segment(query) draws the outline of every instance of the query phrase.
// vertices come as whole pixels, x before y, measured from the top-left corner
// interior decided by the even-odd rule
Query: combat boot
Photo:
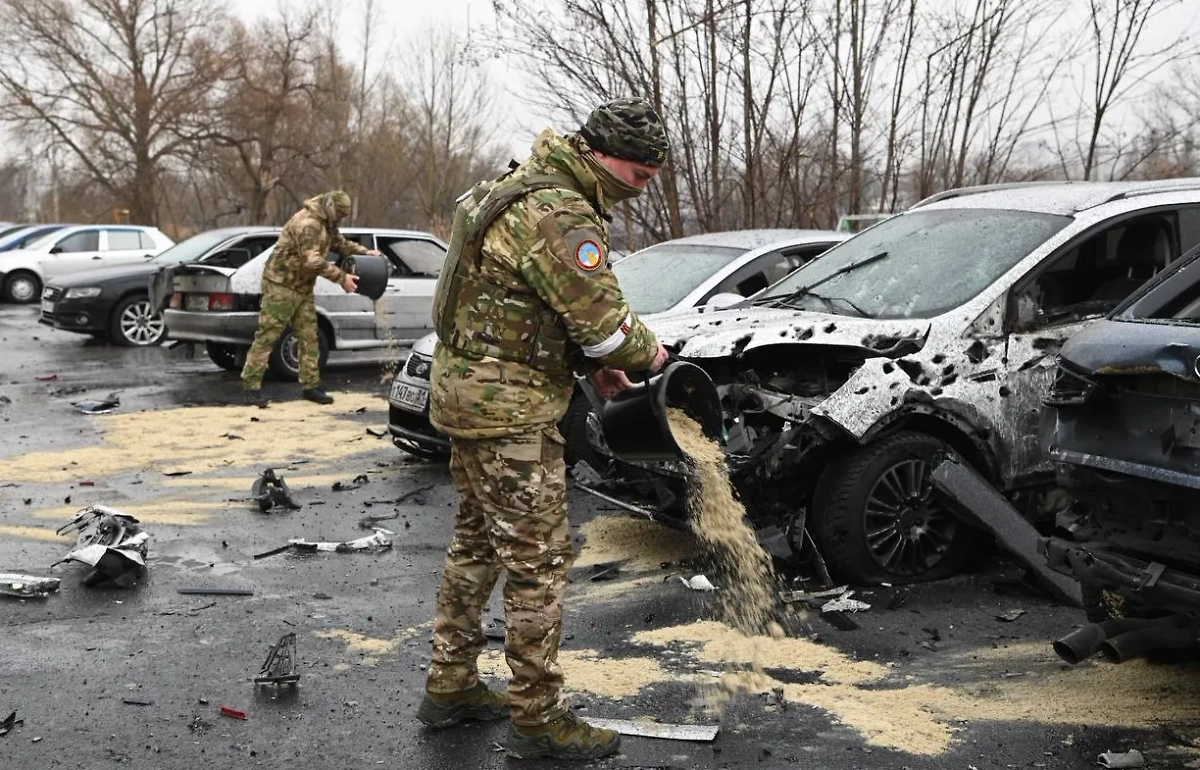
[[[480,682],[473,688],[459,693],[443,694],[426,692],[417,712],[417,719],[428,727],[436,729],[447,728],[465,721],[491,721],[507,718],[509,711],[508,694],[492,692]]]
[[[246,405],[254,406],[261,408],[267,408],[269,403],[260,390],[252,390],[248,389],[244,391],[244,397]]]
[[[508,737],[505,748],[511,756],[521,759],[545,757],[569,760],[594,760],[617,753],[620,747],[620,735],[615,731],[594,727],[568,710],[561,716],[545,724],[536,726],[510,725]]]
[[[307,400],[320,404],[327,405],[333,403],[334,399],[330,396],[320,387],[302,390],[302,397]]]

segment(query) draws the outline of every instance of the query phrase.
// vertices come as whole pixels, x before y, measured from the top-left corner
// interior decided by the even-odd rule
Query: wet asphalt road
[[[496,750],[503,724],[424,732],[411,716],[421,694],[434,592],[456,500],[444,467],[410,458],[365,430],[386,424],[386,368],[393,354],[333,362],[324,384],[339,400],[331,407],[292,403],[267,412],[303,415],[265,438],[255,411],[239,406],[239,380],[183,348],[122,349],[37,325],[35,308],[0,305],[0,396],[0,520],[0,570],[62,577],[61,591],[45,600],[0,599],[0,720],[14,709],[25,723],[0,740],[0,770],[61,767],[478,768],[561,766],[512,760]],[[972,574],[934,585],[859,593],[873,608],[856,616],[857,630],[839,630],[814,616],[789,623],[794,635],[818,641],[822,662],[767,669],[779,683],[798,686],[783,700],[769,693],[741,696],[721,716],[721,733],[713,744],[625,738],[622,754],[599,767],[928,768],[1093,767],[1099,751],[1141,748],[1153,767],[1200,767],[1200,752],[1182,745],[1200,733],[1197,667],[1089,664],[1071,672],[1047,654],[1048,642],[1081,621],[1079,615],[1016,586],[1014,565],[992,557]],[[592,716],[709,722],[688,707],[697,690],[686,676],[663,675],[620,696],[595,695],[620,679],[610,663],[636,658],[697,676],[727,664],[722,657],[633,641],[636,633],[684,627],[712,615],[709,595],[689,591],[668,576],[704,567],[688,563],[624,571],[617,583],[591,583],[587,567],[577,567],[569,600],[563,652],[589,650],[597,666],[566,671],[573,704]],[[53,534],[75,511],[93,502],[136,511],[151,536],[147,577],[135,590],[100,590],[80,585],[84,567],[70,564],[48,569],[73,542]],[[350,540],[370,533],[357,525],[363,516],[394,514],[395,548],[371,554],[253,556],[292,539]],[[257,688],[251,682],[272,643],[287,631],[297,633],[301,680],[296,689]],[[244,501],[252,480],[267,463],[279,467],[304,508],[265,516]],[[572,492],[572,518],[584,554],[597,545],[583,540],[596,518],[620,516],[588,496]],[[69,402],[120,391],[121,406],[115,415],[87,416],[72,412]],[[254,588],[254,596],[199,596],[178,594],[180,586],[221,582]],[[834,673],[841,663],[872,662],[886,672],[849,685]],[[943,747],[912,749],[906,738],[923,730],[952,735]],[[371,483],[350,492],[332,492],[331,481],[367,473]],[[297,399],[299,387],[275,382],[267,387],[280,400]],[[218,714],[222,704],[247,711],[244,723]],[[398,506],[374,503],[428,486]],[[995,617],[1016,607],[1025,613],[1010,623]],[[650,534],[669,544],[684,536],[664,531]],[[501,614],[497,593],[488,616]],[[201,458],[197,445],[219,447]],[[221,460],[220,440],[232,448]]]

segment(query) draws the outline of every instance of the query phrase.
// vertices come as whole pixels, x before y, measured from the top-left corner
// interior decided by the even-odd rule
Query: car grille
[[[412,353],[409,357],[405,369],[405,373],[409,376],[417,379],[430,380],[431,372],[431,358],[425,356],[417,353]]]
[[[1075,405],[1086,403],[1095,391],[1097,386],[1096,382],[1072,370],[1060,361],[1057,368],[1054,381],[1045,400],[1045,405],[1054,406]]]
[[[52,286],[47,286],[43,291],[41,299],[53,302],[58,300],[63,296],[63,291],[61,288]]]

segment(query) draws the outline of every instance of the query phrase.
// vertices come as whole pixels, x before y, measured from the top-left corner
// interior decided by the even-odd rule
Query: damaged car
[[[1200,179],[1153,182],[1017,184],[966,188],[940,193],[844,242],[752,298],[725,309],[703,308],[655,318],[651,326],[677,358],[699,365],[714,379],[723,400],[727,461],[735,486],[757,525],[783,525],[798,548],[814,545],[832,573],[845,582],[902,583],[941,578],[961,570],[982,538],[932,492],[931,460],[948,452],[963,458],[1028,516],[1039,512],[1053,487],[1053,467],[1038,439],[1040,411],[1062,343],[1094,321],[1200,241]],[[599,417],[588,420],[592,447],[625,477],[650,477],[666,489],[677,488],[687,468],[662,463],[624,462],[607,450]]]
[[[1096,623],[1115,617],[1173,616],[1192,629],[1190,635],[1168,634],[1194,647],[1197,639],[1195,621],[1200,615],[1200,282],[1200,249],[1195,249],[1173,267],[1121,305],[1113,314],[1072,338],[1061,351],[1053,385],[1046,400],[1044,433],[1048,455],[1056,462],[1059,484],[1074,497],[1071,507],[1059,514],[1057,535],[1042,540],[1041,548],[1051,567],[1080,581],[1088,619]],[[1129,639],[1110,646],[1106,654],[1115,660],[1130,656]],[[1087,656],[1068,640],[1068,646],[1078,655]]]

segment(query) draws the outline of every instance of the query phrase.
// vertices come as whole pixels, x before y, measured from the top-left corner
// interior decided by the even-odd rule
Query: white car
[[[7,301],[25,303],[36,301],[40,297],[44,283],[51,279],[99,267],[146,262],[175,243],[157,228],[140,226],[104,225],[81,225],[57,229],[17,250],[0,252],[0,297]]]
[[[650,246],[613,263],[612,268],[631,307],[645,320],[698,306],[723,307],[742,300],[781,279],[836,244],[849,238],[851,234],[820,230],[759,229],[711,233],[680,238]],[[428,419],[429,372],[437,335],[429,334],[414,345],[408,359],[396,374],[390,395],[389,430],[396,445],[408,452],[421,457],[443,456],[449,449],[448,440],[433,428]],[[568,461],[580,459],[589,403],[579,391],[560,429],[567,440]]]

